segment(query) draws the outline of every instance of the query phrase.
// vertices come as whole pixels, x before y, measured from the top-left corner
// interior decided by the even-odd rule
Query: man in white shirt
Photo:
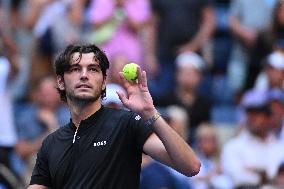
[[[232,179],[236,188],[242,188],[247,187],[252,188],[256,188],[266,183],[275,176],[279,164],[284,158],[284,147],[270,132],[272,128],[270,124],[271,114],[266,102],[266,97],[264,96],[260,98],[263,93],[256,91],[248,91],[244,96],[243,102],[247,102],[243,104],[246,111],[246,126],[237,137],[234,138],[224,145],[221,156],[221,161],[225,174],[228,174]]]

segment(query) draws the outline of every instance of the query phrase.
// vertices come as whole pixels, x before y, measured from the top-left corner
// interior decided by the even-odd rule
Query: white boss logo
[[[136,115],[135,117],[135,121],[136,119],[137,121],[141,119],[142,118],[138,115]]]
[[[106,141],[102,141],[98,142],[94,142],[94,146],[96,147],[97,146],[102,146],[106,145]]]

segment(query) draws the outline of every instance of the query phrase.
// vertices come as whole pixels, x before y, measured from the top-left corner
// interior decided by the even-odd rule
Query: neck
[[[89,117],[96,112],[101,108],[101,104],[99,100],[96,100],[98,101],[87,103],[76,104],[74,103],[69,101],[68,103],[70,110],[72,120],[76,127],[78,127],[81,121],[84,120]]]

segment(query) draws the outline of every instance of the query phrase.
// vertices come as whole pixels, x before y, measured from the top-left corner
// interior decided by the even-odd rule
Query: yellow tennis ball
[[[130,63],[128,64],[127,64],[124,66],[122,72],[123,70],[123,76],[124,76],[126,80],[133,82],[134,81],[138,78],[137,73],[137,71],[138,65],[134,63]]]

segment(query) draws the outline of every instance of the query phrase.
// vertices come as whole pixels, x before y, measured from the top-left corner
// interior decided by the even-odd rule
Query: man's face
[[[105,79],[103,76],[102,71],[99,64],[94,57],[94,53],[90,53],[82,54],[82,57],[79,63],[79,54],[77,52],[73,54],[69,71],[65,72],[63,80],[61,79],[58,80],[59,88],[62,90],[66,90],[67,99],[71,101],[84,102],[93,102],[99,99],[101,95],[102,90],[105,89]]]
[[[202,76],[200,72],[195,68],[191,66],[183,66],[185,67],[178,68],[177,73],[177,79],[178,85],[182,88],[191,89],[195,90],[199,85],[201,81]]]
[[[268,67],[270,68],[267,68],[266,72],[268,77],[269,83],[272,88],[275,87],[282,87],[284,78],[284,70],[278,69],[272,67]]]
[[[60,99],[58,93],[55,88],[54,86],[55,80],[54,78],[49,77],[44,79],[43,79],[38,87],[35,92],[37,102],[41,105],[41,106],[46,107],[53,109],[54,108],[60,104]],[[45,98],[42,98],[43,97]]]
[[[253,111],[247,113],[247,119],[249,130],[253,133],[258,136],[266,135],[269,131],[271,129],[270,120],[270,116],[263,112],[259,112]]]
[[[271,121],[273,128],[278,129],[280,129],[282,127],[284,115],[284,104],[279,100],[272,100],[270,103],[270,107],[272,115],[271,116]]]

